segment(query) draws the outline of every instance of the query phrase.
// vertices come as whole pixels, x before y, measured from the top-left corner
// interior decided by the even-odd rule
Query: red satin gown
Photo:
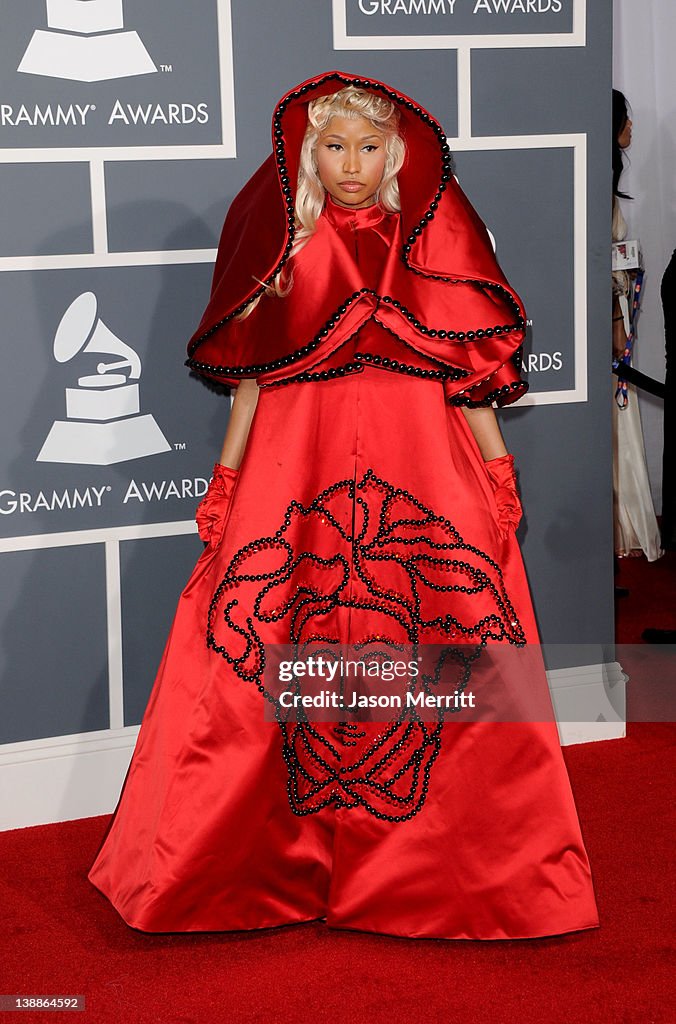
[[[502,721],[400,723],[391,736],[382,720],[352,732],[327,722],[281,725],[267,714],[257,674],[264,645],[314,642],[317,638],[356,644],[373,636],[440,644],[492,614],[506,639],[539,642],[521,555],[513,530],[501,538],[488,473],[461,408],[447,403],[443,384],[366,364],[360,372],[317,382],[262,386],[239,472],[219,466],[201,519],[212,519],[212,535],[180,598],[116,811],[88,876],[130,926],[148,932],[254,929],[325,918],[329,927],[416,937],[507,939],[543,936],[599,926],[591,875],[555,721]],[[397,214],[384,214],[377,206],[350,212],[329,201],[324,215],[372,286],[397,230]],[[362,352],[388,352],[393,337],[371,320],[346,345]],[[471,594],[454,589],[458,558],[485,582]],[[544,672],[538,684],[551,707]]]

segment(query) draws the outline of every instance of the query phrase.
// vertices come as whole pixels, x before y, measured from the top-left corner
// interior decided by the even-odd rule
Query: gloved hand
[[[214,466],[212,477],[208,488],[197,508],[195,514],[199,536],[206,544],[217,546],[221,541],[229,515],[231,501],[239,470],[225,466],[217,462]]]
[[[498,512],[498,523],[502,540],[506,539],[510,531],[515,531],[521,520],[523,512],[517,489],[516,475],[514,469],[514,455],[509,454],[484,462],[493,490]]]

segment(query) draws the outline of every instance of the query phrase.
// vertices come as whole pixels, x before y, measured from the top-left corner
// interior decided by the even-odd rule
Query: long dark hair
[[[624,168],[624,161],[623,152],[617,141],[629,117],[629,106],[625,96],[620,90],[612,89],[612,160],[613,182],[613,195],[625,199],[633,199],[629,195],[619,190],[619,180]]]

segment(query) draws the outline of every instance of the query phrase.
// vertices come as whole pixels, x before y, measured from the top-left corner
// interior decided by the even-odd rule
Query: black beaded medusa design
[[[369,649],[369,656],[400,650],[404,644],[416,653],[422,644],[442,645],[433,671],[415,684],[432,694],[445,667],[457,693],[466,687],[473,665],[489,640],[524,646],[526,638],[505,589],[500,566],[485,553],[465,541],[449,519],[436,514],[405,489],[382,480],[369,468],[359,481],[345,478],[326,488],[306,506],[293,500],[274,534],[251,541],[234,553],[209,605],[206,645],[222,656],[242,680],[252,682],[271,705],[282,732],[291,810],[301,816],[330,805],[364,808],[376,817],[396,823],[414,817],[425,801],[431,768],[439,752],[445,716],[454,710],[441,706],[424,722],[415,707],[403,707],[386,722],[350,721],[347,713],[337,723],[311,722],[299,707],[291,719],[275,693],[262,682],[267,654],[260,627],[299,657],[344,645],[346,632],[353,649]],[[439,614],[439,594],[448,595],[443,614]]]

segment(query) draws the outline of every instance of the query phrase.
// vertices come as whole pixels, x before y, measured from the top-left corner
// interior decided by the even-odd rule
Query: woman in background
[[[620,557],[640,557],[642,552],[650,562],[662,555],[659,530],[653,505],[646,463],[642,428],[636,389],[627,381],[627,404],[621,408],[613,396],[613,475],[615,552]],[[612,107],[613,131],[613,196],[612,241],[623,241],[627,235],[627,226],[618,199],[632,198],[619,190],[619,181],[624,166],[623,151],[631,144],[632,128],[626,97],[619,91],[614,89]],[[631,326],[630,313],[636,276],[625,271],[614,271],[612,275],[613,303],[613,358],[618,361],[624,355]],[[613,376],[613,394],[617,382]]]

